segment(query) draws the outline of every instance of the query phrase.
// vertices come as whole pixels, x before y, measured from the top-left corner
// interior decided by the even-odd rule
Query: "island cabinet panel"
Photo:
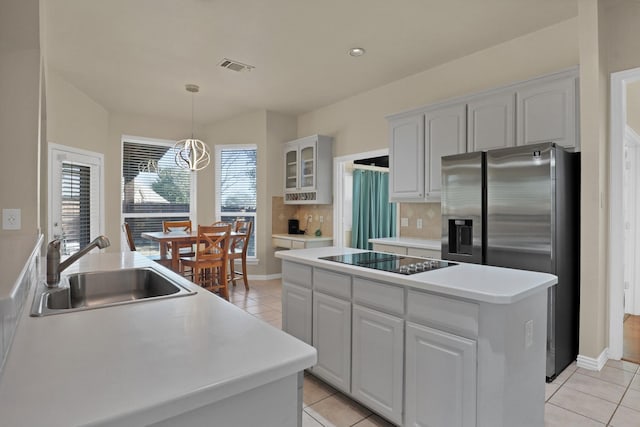
[[[312,344],[312,319],[311,315],[312,307],[312,290],[304,287],[285,282],[282,283],[282,315],[282,330],[310,345]]]
[[[352,382],[351,390],[353,396],[369,407],[397,424],[402,425],[403,390],[403,339],[404,323],[403,319],[353,304],[353,315]]]
[[[337,298],[318,292],[314,292],[313,301],[313,344],[317,351],[318,362],[312,369],[313,373],[322,378],[335,387],[346,393],[350,393],[351,375],[351,302]]]
[[[291,283],[306,287],[311,288],[312,284],[312,268],[308,266],[296,263],[293,263],[285,260],[282,264],[282,280],[284,284],[284,282]]]
[[[390,313],[402,316],[404,313],[404,288],[366,279],[355,277],[353,280],[353,298],[354,302]]]
[[[314,289],[332,295],[347,299],[351,299],[351,276],[349,275],[338,273],[323,269],[314,268],[313,273],[313,277]]]
[[[476,426],[476,341],[413,323],[407,321],[406,330],[405,416],[405,425],[439,427],[467,427]]]

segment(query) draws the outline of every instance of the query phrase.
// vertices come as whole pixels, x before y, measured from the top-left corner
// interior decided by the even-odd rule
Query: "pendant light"
[[[186,84],[186,90],[192,94],[192,129],[191,138],[178,141],[174,146],[176,152],[175,157],[176,164],[181,168],[188,169],[192,171],[198,171],[205,168],[210,162],[210,152],[208,146],[202,141],[194,138],[193,130],[194,126],[194,93],[199,93],[199,86],[194,84]]]

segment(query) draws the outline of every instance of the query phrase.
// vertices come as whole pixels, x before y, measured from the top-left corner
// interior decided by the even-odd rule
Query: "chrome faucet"
[[[47,263],[47,276],[46,281],[47,287],[57,287],[60,280],[60,273],[95,247],[102,249],[110,246],[110,240],[105,236],[99,236],[91,242],[85,247],[70,256],[65,261],[60,262],[61,257],[60,250],[61,240],[55,239],[48,244],[46,257]]]

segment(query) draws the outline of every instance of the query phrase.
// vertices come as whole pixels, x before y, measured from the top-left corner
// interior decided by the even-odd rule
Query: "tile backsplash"
[[[308,225],[308,235],[313,235],[319,228],[322,236],[332,236],[333,230],[333,205],[292,205],[284,204],[284,198],[279,196],[272,197],[272,234],[286,234],[288,230],[288,219],[298,219],[300,224],[300,229],[307,229],[307,219],[310,215],[312,218]],[[320,217],[324,221],[320,224]]]
[[[402,237],[410,237],[440,240],[441,236],[441,207],[440,203],[401,203],[399,206],[399,218],[408,218],[408,226],[399,228],[399,235]],[[418,220],[422,219],[422,228],[418,228]]]

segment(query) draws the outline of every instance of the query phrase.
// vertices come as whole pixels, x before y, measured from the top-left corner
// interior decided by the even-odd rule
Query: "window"
[[[141,232],[162,231],[162,222],[166,220],[192,220],[195,224],[195,175],[189,171],[178,167],[175,162],[174,142],[153,140],[141,138],[123,137],[122,144],[122,221],[129,224],[137,250],[146,255],[157,254],[159,250],[158,243],[141,238]],[[124,240],[120,243],[125,246]]]
[[[255,145],[219,145],[215,147],[216,157],[216,218],[222,221],[233,222],[237,219],[243,218],[253,222],[253,230],[247,254],[249,258],[256,258],[256,193],[257,185],[256,176],[257,150]]]
[[[86,245],[94,238],[103,233],[102,190],[103,173],[102,168],[103,158],[101,154],[50,143],[49,148],[49,160],[50,182],[49,193],[50,206],[49,213],[49,233],[50,239],[61,239],[61,255],[70,255]]]

